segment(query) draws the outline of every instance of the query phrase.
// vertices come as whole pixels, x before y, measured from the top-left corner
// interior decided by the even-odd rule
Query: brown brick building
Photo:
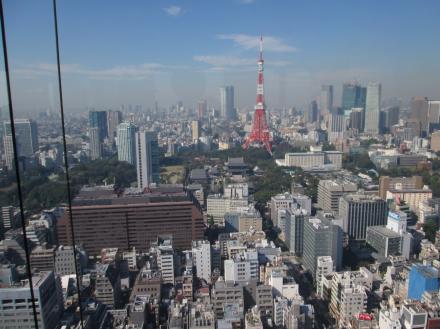
[[[147,192],[139,192],[138,190],[114,191],[112,187],[106,186],[100,186],[91,188],[83,188],[79,194],[72,202],[73,226],[76,245],[82,244],[91,257],[99,255],[102,248],[114,247],[124,251],[134,248],[145,251],[150,247],[150,243],[157,241],[158,235],[172,235],[174,249],[190,249],[192,240],[202,239],[204,228],[202,213],[192,195],[185,192],[181,186],[169,186],[159,187]],[[68,210],[58,223],[58,238],[60,244],[71,245],[72,239]]]

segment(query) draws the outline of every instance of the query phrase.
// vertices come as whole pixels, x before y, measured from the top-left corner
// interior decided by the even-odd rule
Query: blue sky
[[[440,63],[437,56],[440,52],[438,17],[440,1],[379,0],[361,1],[348,0],[332,1],[231,0],[213,1],[93,0],[58,0],[58,6],[65,107],[73,110],[87,107],[116,108],[121,104],[139,104],[150,106],[157,100],[161,106],[167,106],[181,100],[190,108],[200,99],[206,98],[211,106],[218,106],[219,86],[229,84],[236,86],[237,106],[252,108],[255,97],[256,65],[258,54],[258,34],[263,34],[265,39],[266,81],[267,102],[269,107],[301,107],[317,97],[321,84],[335,84],[337,104],[342,83],[350,80],[382,82],[384,97],[397,97],[406,100],[415,95],[423,95],[440,99]],[[54,74],[55,55],[51,0],[4,0],[15,107],[20,110],[37,110],[56,105],[56,82]]]

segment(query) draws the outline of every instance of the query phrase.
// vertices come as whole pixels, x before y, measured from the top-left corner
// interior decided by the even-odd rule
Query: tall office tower
[[[342,93],[342,108],[347,119],[348,118],[353,108],[365,108],[365,102],[366,88],[362,87],[356,83],[344,83]]]
[[[36,122],[32,120],[28,119],[15,119],[14,122],[18,156],[21,157],[32,157],[38,149],[38,131]],[[4,122],[4,129],[5,137],[7,140],[8,146],[8,150],[4,150],[8,152],[13,152],[12,141],[12,136],[11,121],[7,122]]]
[[[94,160],[102,158],[102,145],[100,139],[99,133],[100,131],[98,127],[92,127],[90,128],[89,129],[89,143],[90,157],[93,161]]]
[[[328,116],[329,113],[332,112],[333,106],[333,86],[331,85],[324,85],[321,87],[320,104],[320,108],[321,116],[324,117]]]
[[[160,183],[159,148],[157,137],[157,133],[150,131],[143,131],[141,132],[136,132],[135,138],[136,144],[136,156],[137,176],[138,188],[148,188],[153,183]]]
[[[234,97],[234,87],[232,86],[224,86],[220,88],[220,106],[221,116],[223,119],[230,120],[234,120],[235,118]]]
[[[331,256],[337,271],[341,268],[342,260],[342,252],[343,234],[342,229],[338,226],[333,224],[330,220],[326,219],[311,218],[305,220],[304,225],[303,250],[303,263],[305,268],[308,269],[315,279],[316,274],[317,262],[318,257],[323,256]]]
[[[362,108],[352,108],[350,114],[350,116],[349,127],[358,131],[358,132],[362,132],[364,127],[364,109]]]
[[[264,146],[269,153],[272,154],[271,138],[267,121],[266,116],[265,106],[264,87],[264,75],[263,44],[263,40],[261,36],[260,41],[260,55],[258,63],[258,71],[257,92],[257,96],[251,132],[246,138],[243,148],[247,149],[251,144],[256,144],[260,146]]]
[[[410,108],[410,118],[412,122],[416,122],[419,127],[420,127],[419,131],[426,133],[428,132],[428,121],[429,123],[428,114],[428,106],[429,108],[428,99],[425,97],[414,97],[411,99]]]
[[[307,121],[310,123],[314,123],[318,121],[318,118],[319,114],[317,100],[316,102],[315,100],[310,103],[307,115]]]
[[[197,120],[195,120],[191,122],[191,123],[192,141],[194,142],[199,140],[200,136],[200,122]]]
[[[13,145],[13,138],[12,134],[10,135],[5,135],[3,138],[3,143],[5,158],[5,166],[11,171],[14,167],[14,161],[15,157]]]
[[[328,138],[331,143],[335,142],[344,138],[344,134],[346,130],[346,119],[343,113],[333,112],[329,114],[328,134]]]
[[[108,111],[107,112],[107,119],[108,135],[109,139],[113,142],[117,134],[117,129],[118,125],[122,122],[122,112],[120,111],[114,111],[110,110]]]
[[[100,142],[104,141],[104,139],[108,137],[107,115],[107,111],[89,111],[89,127],[91,128],[95,128],[95,127],[99,129],[99,138]]]
[[[211,247],[209,241],[203,240],[198,241],[192,241],[192,255],[194,263],[196,270],[196,276],[205,280],[209,283],[211,283]]]
[[[34,296],[36,301],[35,305],[36,309],[39,328],[57,328],[59,324],[64,308],[61,288],[61,284],[55,276],[53,272],[41,272],[37,275],[33,276],[32,280]],[[21,285],[5,287],[0,288],[0,302],[2,309],[0,319],[0,326],[2,329],[25,328],[34,328],[34,313],[29,284],[29,281]]]
[[[427,132],[428,134],[430,133],[434,130],[436,130],[440,129],[440,101],[429,100],[428,103],[428,121],[429,119]]]
[[[384,109],[382,112],[381,128],[382,128],[384,132],[390,132],[392,126],[393,126],[399,123],[399,118],[400,110],[399,106],[394,106]]]
[[[335,214],[337,214],[339,210],[339,199],[345,194],[352,192],[356,192],[358,189],[357,185],[348,181],[340,180],[320,180],[318,186],[318,207],[327,212],[332,212]]]
[[[284,210],[286,214],[285,225],[285,242],[290,251],[295,253],[296,255],[301,256],[303,251],[304,223],[306,219],[307,215],[304,210],[300,209],[294,209],[296,210],[289,209]]]
[[[344,232],[348,235],[350,240],[353,241],[366,240],[366,235],[367,227],[372,226],[386,225],[386,221],[387,205],[385,200],[377,196],[360,193],[348,194],[341,197],[339,203],[339,215],[342,219]]]
[[[200,100],[197,105],[197,116],[199,120],[205,118],[207,115],[207,101],[205,100]]]
[[[136,133],[138,129],[134,124],[128,122],[124,122],[119,124],[117,128],[117,143],[118,161],[125,161],[133,165],[136,165]]]
[[[372,134],[379,134],[379,119],[380,115],[381,93],[381,83],[369,83],[367,87],[367,92],[365,114],[365,132]]]

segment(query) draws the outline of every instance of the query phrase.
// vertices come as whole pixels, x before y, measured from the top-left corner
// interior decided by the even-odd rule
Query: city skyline
[[[435,13],[440,5],[433,1],[421,3],[402,2],[398,4],[375,2],[376,6],[371,5],[317,2],[313,4],[298,4],[280,3],[274,9],[266,0],[240,1],[224,2],[214,8],[212,4],[188,1],[177,4],[165,2],[151,4],[139,3],[133,7],[122,6],[117,1],[106,2],[106,6],[76,2],[59,1],[58,5],[64,101],[66,110],[82,109],[89,107],[117,109],[122,104],[138,104],[152,108],[157,100],[160,107],[167,107],[182,99],[184,106],[195,108],[198,101],[206,98],[210,107],[219,107],[218,87],[232,84],[236,90],[236,107],[253,109],[259,34],[263,34],[265,40],[267,96],[267,108],[278,108],[296,106],[302,108],[318,97],[322,83],[335,85],[335,105],[340,105],[343,82],[358,80],[364,87],[370,82],[380,82],[383,87],[383,99],[398,97],[406,102],[413,96],[437,97],[440,67],[435,58],[438,47],[435,43]],[[55,77],[55,56],[51,2],[38,3],[5,1],[5,13],[16,18],[6,22],[13,89],[13,100],[16,111],[34,111],[57,106],[57,85]],[[215,23],[226,19],[231,23],[220,28]],[[30,47],[33,52],[23,51]]]

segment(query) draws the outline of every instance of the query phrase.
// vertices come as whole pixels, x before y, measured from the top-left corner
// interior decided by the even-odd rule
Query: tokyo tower
[[[253,119],[252,130],[248,136],[247,136],[243,145],[243,148],[246,149],[251,145],[256,146],[264,146],[269,153],[272,154],[271,138],[268,125],[266,118],[265,108],[264,89],[264,81],[263,72],[264,68],[263,51],[263,39],[261,35],[260,40],[260,55],[258,63],[258,70],[257,93],[254,117]]]

